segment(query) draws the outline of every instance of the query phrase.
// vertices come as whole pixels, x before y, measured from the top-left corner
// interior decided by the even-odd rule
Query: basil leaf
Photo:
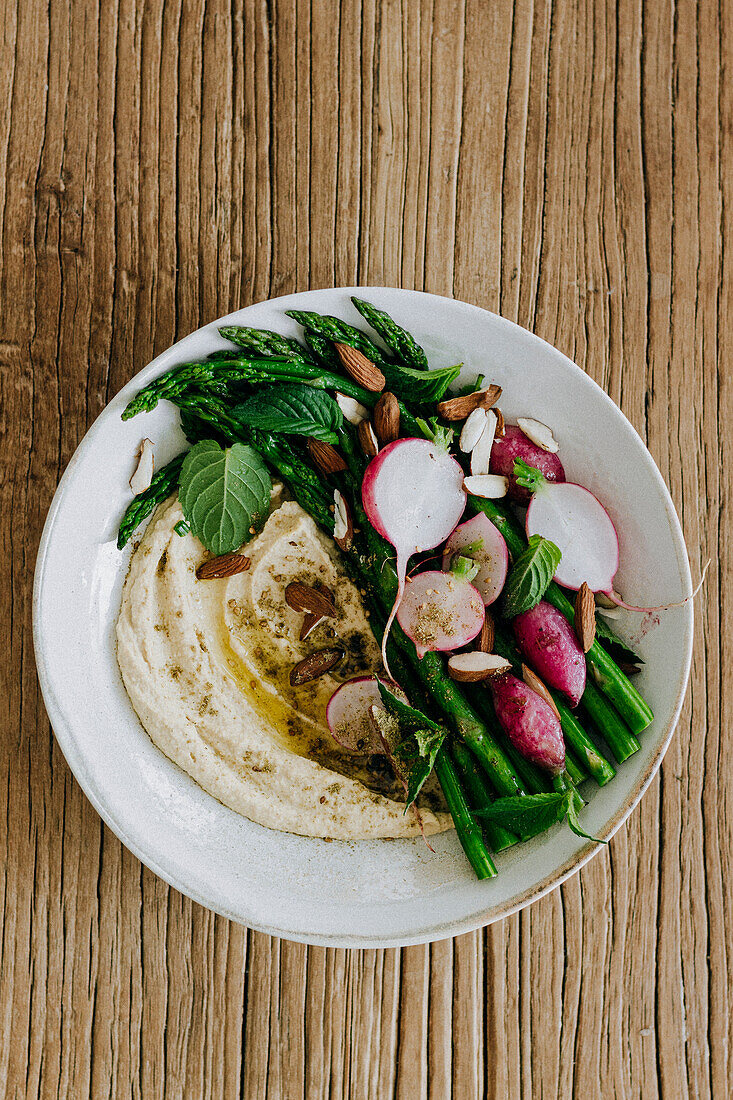
[[[643,660],[614,632],[608,623],[601,615],[596,614],[596,637],[604,642],[604,647],[614,659],[636,664],[644,664]]]
[[[336,401],[324,391],[302,383],[293,383],[262,388],[233,410],[234,417],[250,427],[268,431],[305,436],[333,444],[338,442],[337,432],[343,427],[343,415]]]
[[[267,516],[272,485],[270,476],[259,452],[239,442],[224,450],[215,440],[202,440],[190,450],[182,465],[179,486],[179,500],[192,532],[212,554],[217,555],[234,551],[250,538],[252,528],[259,529]]]
[[[595,837],[583,830],[578,819],[578,810],[584,806],[584,803],[577,791],[573,790],[567,794],[567,821],[570,828],[577,836],[600,843],[609,843],[606,841]]]
[[[539,535],[532,535],[525,550],[516,560],[511,569],[504,588],[504,610],[507,617],[514,617],[536,606],[548,588],[561,559],[561,551],[553,542]]]
[[[568,811],[568,792],[550,792],[523,796],[512,796],[499,798],[485,808],[473,811],[476,815],[494,822],[514,832],[533,835],[549,828],[563,819]]]

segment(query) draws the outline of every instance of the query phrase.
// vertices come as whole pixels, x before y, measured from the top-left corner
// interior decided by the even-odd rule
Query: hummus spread
[[[183,516],[177,497],[159,505],[133,555],[125,584],[117,630],[117,653],[124,684],[140,720],[154,743],[207,791],[234,810],[267,827],[312,836],[347,839],[415,836],[421,830],[414,809],[405,813],[397,784],[383,757],[356,757],[339,748],[330,736],[325,719],[326,703],[340,682],[379,668],[379,651],[355,585],[344,572],[335,548],[298,504],[275,496],[273,509],[262,531],[245,546],[250,569],[227,579],[197,580],[195,571],[207,555],[197,538],[173,530]],[[335,592],[337,618],[323,621],[305,641],[298,641],[303,616],[287,606],[283,594],[288,583],[296,580],[312,585],[319,579]],[[333,672],[294,689],[289,682],[290,669],[305,655],[327,645],[340,645],[347,654]],[[434,786],[421,796],[420,811],[425,833],[435,833],[452,825]]]

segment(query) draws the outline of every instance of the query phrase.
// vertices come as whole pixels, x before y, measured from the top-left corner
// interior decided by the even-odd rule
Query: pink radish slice
[[[443,559],[443,569],[447,571],[450,567],[451,558],[457,553],[464,553],[467,547],[473,547],[478,543],[477,548],[469,551],[467,555],[479,566],[479,571],[472,583],[479,592],[486,606],[492,604],[498,597],[505,583],[508,567],[508,553],[505,541],[502,535],[483,512],[456,527],[446,542]]]
[[[363,506],[371,525],[395,547],[398,591],[383,634],[382,657],[387,672],[386,641],[404,591],[408,559],[414,553],[432,549],[445,541],[460,519],[465,507],[466,496],[463,486],[463,472],[459,463],[440,447],[425,439],[408,438],[397,440],[383,448],[369,464],[365,472],[362,485]]]
[[[530,492],[517,484],[514,468],[514,460],[519,457],[537,469],[551,482],[565,482],[564,468],[557,454],[548,452],[536,445],[515,425],[507,425],[503,438],[495,438],[491,452],[489,469],[491,473],[503,475],[509,478],[508,496],[519,501],[526,502],[530,500]]]
[[[527,662],[547,685],[563,692],[574,707],[578,704],[585,689],[586,677],[586,663],[584,654],[570,625],[562,613],[542,599],[535,607],[515,617],[512,626],[518,645]]]
[[[352,753],[364,755],[384,752],[382,740],[371,719],[370,708],[374,705],[384,710],[376,677],[357,677],[342,684],[331,697],[327,706],[326,717],[331,735],[338,744]],[[389,684],[390,689],[401,698],[406,698],[397,685]]]
[[[403,597],[397,610],[397,619],[403,630],[413,641],[420,659],[428,651],[451,651],[467,644],[480,633],[485,616],[483,599],[473,584],[445,572],[435,570],[422,572],[407,581]]]
[[[619,551],[617,534],[609,515],[594,495],[582,486],[568,482],[554,484],[544,481],[534,493],[527,512],[526,529],[528,535],[539,534],[555,543],[563,555],[554,578],[558,583],[573,590],[578,590],[585,580],[594,592],[610,593],[619,564]]]
[[[527,759],[554,774],[561,772],[565,766],[565,748],[560,722],[551,707],[539,695],[510,673],[504,673],[489,680],[498,720],[512,744]]]

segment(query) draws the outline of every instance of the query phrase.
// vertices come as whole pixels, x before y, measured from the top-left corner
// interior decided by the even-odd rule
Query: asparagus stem
[[[178,485],[181,468],[186,452],[183,452],[170,461],[155,474],[148,489],[134,498],[127,507],[120,523],[117,542],[118,549],[122,549],[127,543],[138,526],[150,515],[157,505],[166,499]]]
[[[587,667],[597,686],[612,703],[633,734],[641,733],[653,721],[653,712],[632,683],[598,641],[594,641],[586,656]],[[504,537],[511,555],[517,557],[526,545],[525,535],[518,523],[497,501],[469,496],[469,507],[474,514],[480,511],[487,515]],[[560,587],[553,580],[543,597],[554,606],[573,624],[574,618],[574,607]],[[600,728],[605,737],[605,727],[601,724]]]
[[[378,334],[398,360],[405,365],[415,369],[428,370],[428,361],[424,350],[415,340],[410,333],[397,324],[389,314],[370,303],[352,296],[351,300],[357,310]]]
[[[243,348],[251,354],[267,358],[272,357],[277,358],[286,357],[308,362],[314,362],[313,356],[309,350],[292,337],[287,337],[272,331],[240,326],[224,326],[219,329],[220,334],[226,339]]]
[[[451,754],[466,788],[473,808],[478,809],[488,805],[493,799],[490,790],[471,753],[463,743],[454,739],[451,748]],[[487,821],[483,823],[484,833],[491,849],[495,852],[499,852],[512,846],[518,842],[518,837],[497,823]]]
[[[473,815],[455,767],[443,745],[435,758],[435,771],[451,811],[460,843],[478,879],[494,878],[497,873],[496,867],[486,846],[481,829]]]

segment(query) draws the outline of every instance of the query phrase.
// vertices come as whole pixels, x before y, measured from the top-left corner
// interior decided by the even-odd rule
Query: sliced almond
[[[315,628],[323,621],[324,617],[313,612],[309,612],[304,615],[299,634],[299,640],[302,641],[306,640]]]
[[[313,652],[296,664],[291,670],[289,679],[292,687],[300,686],[313,680],[327,673],[339,663],[344,657],[344,650],[336,647],[328,647]]]
[[[492,407],[502,394],[502,388],[496,385],[492,385],[484,389],[475,391],[472,393],[444,400],[437,404],[437,410],[440,416],[449,421],[464,420],[477,408],[487,409]]]
[[[383,372],[359,350],[342,343],[336,342],[334,346],[344,368],[353,380],[371,392],[379,392],[384,389],[386,382]]]
[[[452,655],[448,661],[448,667],[449,675],[455,680],[461,682],[477,682],[502,673],[512,668],[510,662],[497,655],[478,651],[472,651]]]
[[[521,417],[517,419],[517,425],[526,436],[539,447],[544,450],[551,453],[556,453],[559,449],[559,445],[555,439],[550,428],[546,425],[532,418],[527,418]]]
[[[375,457],[379,449],[378,441],[373,428],[369,420],[365,419],[360,422],[357,429],[357,433],[360,445],[365,456],[369,458]]]
[[[347,469],[347,465],[343,457],[335,447],[324,441],[308,438],[307,443],[308,450],[314,464],[322,474],[329,475],[341,472]]]
[[[481,436],[477,442],[471,453],[470,466],[472,476],[488,474],[491,451],[493,445],[497,423],[497,419],[493,409],[486,411],[486,424]]]
[[[506,428],[504,415],[498,407],[493,409],[497,418],[497,422],[495,434],[495,438],[504,438]]]
[[[145,492],[150,486],[154,472],[154,445],[150,439],[144,438],[141,442],[137,466],[129,481],[130,488],[135,496]]]
[[[524,683],[547,703],[556,715],[560,720],[560,714],[550,692],[542,680],[526,665],[522,663],[522,676]]]
[[[595,608],[595,598],[587,583],[583,582],[577,594],[575,603],[574,624],[575,632],[583,652],[587,653],[590,649],[595,638],[596,629]]]
[[[508,478],[502,475],[490,474],[468,476],[464,478],[464,488],[469,494],[487,499],[499,499],[506,495],[508,487]]]
[[[335,489],[334,496],[334,539],[339,547],[343,550],[347,550],[352,545],[354,529],[350,508],[340,492]]]
[[[374,431],[379,442],[382,446],[399,438],[400,422],[400,411],[398,401],[394,394],[385,391],[376,404],[373,411]]]
[[[300,582],[292,582],[287,585],[284,595],[286,603],[295,611],[317,614],[321,617],[335,617],[336,613],[333,597],[319,589]]]
[[[352,425],[357,426],[369,416],[369,410],[354,398],[337,391],[334,396],[344,416]]]
[[[248,570],[251,564],[250,559],[243,555],[235,553],[228,553],[209,559],[201,564],[196,571],[196,579],[203,580],[227,578]]]
[[[486,426],[487,420],[487,411],[479,406],[471,412],[464,423],[459,439],[459,447],[465,453],[470,453],[477,444]]]
[[[492,653],[494,648],[495,640],[495,627],[493,617],[487,608],[485,614],[485,618],[478,641],[478,648],[481,652],[488,653]]]
[[[605,611],[610,611],[619,609],[617,603],[606,594],[602,592],[597,592],[595,595],[595,603]]]

